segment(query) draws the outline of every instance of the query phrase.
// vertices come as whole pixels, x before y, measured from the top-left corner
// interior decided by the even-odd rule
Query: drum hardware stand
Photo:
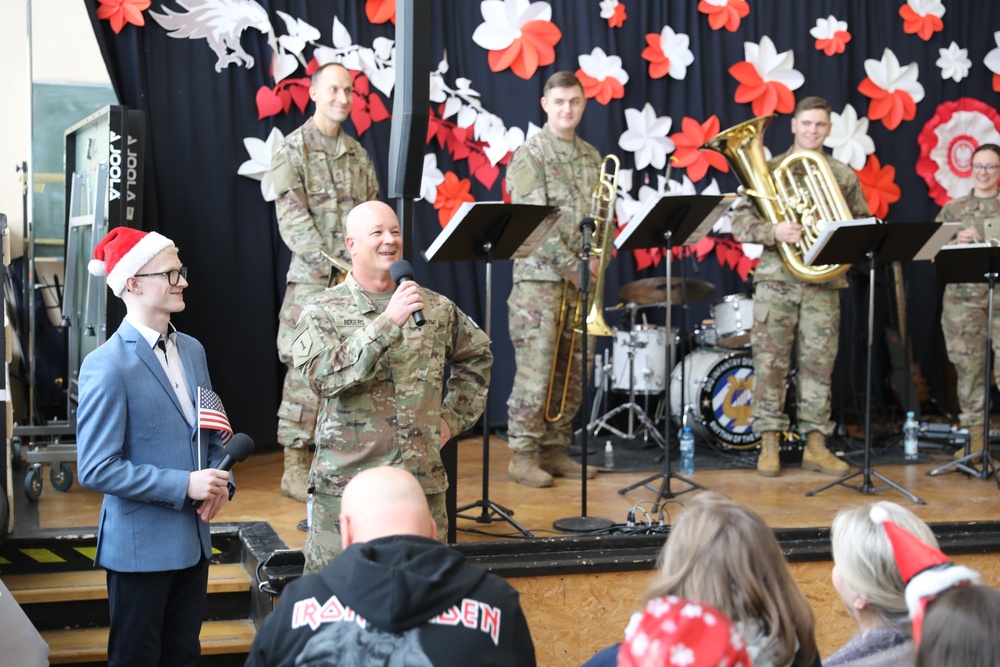
[[[619,251],[643,248],[665,248],[666,335],[672,335],[671,307],[673,303],[672,277],[671,272],[673,243],[683,244],[698,242],[711,228],[712,224],[731,206],[733,198],[711,195],[661,195],[648,198],[643,206],[615,239],[615,246]],[[659,480],[660,484],[655,501],[655,505],[696,489],[708,490],[707,488],[672,471],[670,463],[670,451],[672,422],[669,416],[664,419],[663,434],[663,470],[658,473],[620,490],[618,494],[624,494],[641,486],[654,490],[650,483]],[[670,376],[674,352],[668,343],[666,357],[666,377]],[[678,479],[690,487],[680,491],[671,490],[670,479]]]
[[[485,259],[485,287],[486,291],[484,331],[489,338],[491,332],[492,292],[492,261],[497,258],[502,259],[527,256],[532,253],[557,220],[552,214],[558,210],[554,207],[537,205],[509,205],[497,202],[465,203],[423,254],[427,261],[461,261]],[[456,508],[456,518],[471,519],[484,524],[505,520],[524,537],[533,538],[533,534],[512,518],[513,511],[489,500],[490,425],[489,416],[490,389],[487,383],[487,394],[482,417],[483,430],[482,459],[482,496],[480,500]],[[476,508],[482,510],[478,516],[462,514]]]
[[[864,464],[861,469],[808,492],[805,496],[812,496],[836,485],[845,485],[867,495],[882,490],[895,489],[917,504],[926,504],[923,500],[873,469],[871,462],[871,402],[873,345],[874,341],[875,275],[876,258],[885,261],[903,261],[913,259],[929,259],[958,226],[957,224],[920,223],[890,224],[871,218],[866,220],[849,221],[843,224],[828,223],[804,259],[807,264],[826,265],[856,261],[859,249],[866,249],[864,256],[869,264],[869,280],[867,334],[865,429]],[[862,476],[862,483],[857,486],[846,484],[847,480]],[[872,476],[884,482],[885,486],[877,487],[872,483]]]
[[[1000,488],[1000,477],[991,456],[990,425],[991,358],[993,339],[992,334],[993,302],[995,283],[1000,273],[1000,248],[993,246],[959,246],[944,248],[938,255],[936,264],[940,280],[945,278],[947,282],[988,282],[988,299],[986,327],[984,389],[983,430],[983,447],[981,452],[971,453],[971,439],[967,438],[962,457],[932,470],[926,473],[931,476],[953,469],[984,479],[991,477],[995,480]],[[974,460],[982,456],[981,471],[975,468]],[[967,279],[970,271],[975,273],[972,279]],[[968,269],[970,265],[977,268]]]

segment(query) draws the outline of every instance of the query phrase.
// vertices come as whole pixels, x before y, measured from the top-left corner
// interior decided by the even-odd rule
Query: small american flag
[[[214,391],[198,386],[198,428],[214,429],[221,432],[223,444],[227,444],[233,435],[233,431],[220,398]]]

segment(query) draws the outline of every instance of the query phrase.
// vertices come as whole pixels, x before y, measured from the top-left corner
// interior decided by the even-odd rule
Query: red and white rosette
[[[918,138],[921,153],[916,165],[916,172],[928,183],[930,197],[941,207],[955,197],[966,195],[972,188],[972,154],[983,143],[1000,143],[1000,115],[992,107],[977,99],[964,97],[954,101],[940,104],[932,117],[925,125]]]

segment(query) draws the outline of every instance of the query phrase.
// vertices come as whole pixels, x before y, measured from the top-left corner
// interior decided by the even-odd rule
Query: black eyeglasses
[[[168,282],[170,286],[176,286],[178,283],[180,278],[183,277],[186,281],[188,274],[188,267],[182,266],[181,268],[168,271],[142,274],[136,274],[132,277],[140,277],[163,276],[167,277]]]

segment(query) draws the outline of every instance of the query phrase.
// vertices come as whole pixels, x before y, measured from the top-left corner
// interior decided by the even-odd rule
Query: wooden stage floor
[[[762,478],[749,469],[695,471],[691,479],[753,508],[774,528],[828,527],[837,510],[877,500],[891,500],[909,508],[928,523],[994,521],[1000,519],[1000,491],[992,480],[981,480],[954,472],[930,478],[924,473],[948,460],[939,454],[926,463],[876,467],[878,472],[927,502],[919,506],[892,488],[869,494],[838,485],[809,498],[804,495],[834,478],[796,468],[784,469],[780,478]],[[521,578],[511,581],[522,592],[542,665],[579,665],[596,649],[618,640],[648,578],[648,572],[579,576],[568,573],[555,589]],[[217,518],[218,522],[268,521],[289,548],[302,548],[305,534],[295,527],[305,515],[305,506],[279,495],[282,454],[277,448],[261,450],[235,468],[239,493]],[[581,482],[559,480],[553,489],[528,489],[507,480],[509,453],[504,440],[495,436],[491,439],[489,500],[513,510],[513,518],[538,538],[560,535],[551,527],[554,520],[581,514]],[[27,501],[16,483],[14,538],[40,530],[94,527],[98,521],[100,496],[74,484],[66,493],[52,489],[46,468],[42,496],[35,504]],[[815,609],[821,653],[826,656],[849,638],[855,629],[830,584],[830,563],[792,563],[794,574]],[[588,515],[624,523],[629,509],[642,501],[647,509],[657,493],[642,486],[622,496],[617,491],[649,476],[648,472],[602,473],[588,483]],[[459,507],[482,499],[482,437],[460,440],[457,491]],[[504,520],[485,524],[469,519],[458,519],[458,543],[521,538],[521,534]],[[958,556],[956,560],[980,569],[988,585],[1000,586],[1000,556]],[[691,494],[681,494],[668,506],[669,518],[675,518]],[[551,609],[566,606],[574,595],[583,614],[575,617],[571,608],[560,614]],[[670,489],[676,493],[689,487],[674,479]]]

